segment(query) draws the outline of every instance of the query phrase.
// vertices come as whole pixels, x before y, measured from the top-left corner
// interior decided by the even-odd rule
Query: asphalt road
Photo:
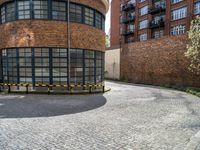
[[[106,82],[107,86],[112,87],[112,91],[104,94],[84,95],[0,95],[0,150],[27,150],[38,149],[42,150],[49,149],[63,150],[67,149],[71,150],[75,149],[80,150],[149,150],[169,150],[173,149],[178,150],[200,150],[200,99],[194,96],[182,92],[156,87],[121,83],[119,82]]]

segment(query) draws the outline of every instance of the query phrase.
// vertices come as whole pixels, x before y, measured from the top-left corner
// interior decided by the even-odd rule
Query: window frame
[[[186,18],[188,14],[187,15],[188,11],[188,7],[186,6],[176,9],[172,10],[171,13],[171,21],[174,21]]]
[[[58,1],[52,0],[54,1],[42,0],[35,0],[40,2],[41,3],[37,5],[40,6],[44,6],[46,7],[37,8],[36,2],[31,2],[31,0],[15,0],[17,1],[7,2],[3,3],[0,7],[0,24],[2,24],[13,21],[22,20],[47,20],[68,21],[67,18],[67,2],[63,1]],[[76,19],[73,21],[70,22],[74,22],[78,23],[92,26],[102,30],[105,31],[105,15],[103,14],[99,11],[93,8],[86,6],[82,4],[71,2],[70,5],[80,8],[81,8],[81,13],[80,15],[80,10],[78,14],[75,11],[75,14],[76,18],[79,14],[79,19]],[[54,11],[53,6],[52,6],[54,2],[57,2],[65,4],[64,9],[65,7],[65,14],[64,18],[55,17],[52,13],[57,12],[56,8]],[[7,5],[13,5],[14,7],[13,11],[11,12],[9,13],[13,14],[12,12],[14,12],[14,14],[11,20],[7,19],[7,13],[6,9]],[[91,14],[93,15],[85,16],[85,10],[89,10],[93,13]],[[42,5],[42,1],[46,1],[46,5]],[[89,19],[90,23],[87,22],[87,17],[89,17]],[[40,17],[36,17],[37,13]],[[62,13],[64,12],[62,11],[58,11]],[[18,8],[21,6],[21,9]],[[57,15],[59,16],[59,12]],[[44,12],[44,13],[41,12],[45,11]]]
[[[29,0],[18,0],[17,3],[17,19],[20,20],[30,20],[32,18],[31,11],[31,4]],[[22,9],[20,11],[19,7],[19,5],[20,7],[19,2],[23,2],[23,5],[20,5],[24,8]],[[25,2],[27,2],[27,5],[25,5]],[[22,12],[21,16],[20,13],[20,12]],[[27,19],[26,15],[27,16],[29,17]],[[25,8],[26,6],[29,8]],[[26,13],[27,11],[27,14]],[[21,17],[23,18],[20,18]]]
[[[48,0],[34,0],[32,5],[34,6],[32,6],[33,8],[33,19],[43,19],[47,20],[49,15],[49,13],[48,6],[49,8]],[[34,2],[38,1],[41,3],[38,5],[39,4],[35,5],[37,4],[34,4]],[[46,2],[46,5],[42,4],[41,2]],[[45,9],[42,7],[40,6],[46,6],[46,9]],[[37,18],[36,15],[40,15],[40,17]],[[43,11],[46,11],[46,14],[45,13],[41,13]],[[36,14],[37,11],[40,12],[39,14]],[[34,8],[37,6],[38,7],[39,6],[40,8]],[[45,14],[47,16],[44,17]],[[43,15],[43,16],[42,18],[41,15]]]
[[[88,25],[93,26],[95,25],[95,17],[94,19],[95,15],[95,11],[88,7],[85,7],[84,10],[84,23]],[[86,11],[87,9],[88,11],[89,12]]]
[[[182,24],[180,25],[178,25],[170,28],[172,29],[169,31],[171,31],[171,35],[174,36],[175,36],[186,33],[186,25]]]
[[[194,3],[194,15],[199,15],[200,13],[200,1],[198,1]],[[197,8],[198,8],[198,9],[197,10]]]

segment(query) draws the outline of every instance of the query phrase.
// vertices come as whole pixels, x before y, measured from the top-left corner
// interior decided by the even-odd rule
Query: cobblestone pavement
[[[88,95],[70,95],[66,96],[62,95],[25,95],[21,96],[17,95],[0,95],[0,150],[44,150],[48,149],[57,150],[72,149],[85,150],[162,150],[169,150],[200,149],[199,141],[200,129],[200,99],[194,96],[182,92],[148,86],[127,84],[116,82],[106,82],[107,86],[111,87],[112,91],[104,94]]]

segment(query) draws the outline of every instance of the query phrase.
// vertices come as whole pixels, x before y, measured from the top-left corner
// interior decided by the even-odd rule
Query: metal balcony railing
[[[126,3],[128,4],[124,4],[122,7],[122,11],[128,11],[136,9],[135,8],[135,4],[131,3]]]
[[[125,17],[121,20],[121,24],[122,23],[126,24],[134,21],[135,20],[135,16],[128,16],[130,17]]]
[[[153,6],[149,8],[148,13],[153,15],[157,13],[162,12],[166,10],[166,6]]]
[[[123,37],[124,36],[127,36],[133,34],[134,34],[134,30],[133,29],[131,30],[126,30],[122,32]]]
[[[151,21],[149,24],[149,28],[152,29],[163,27],[164,27],[165,23],[164,23],[163,19],[158,20],[160,21]]]

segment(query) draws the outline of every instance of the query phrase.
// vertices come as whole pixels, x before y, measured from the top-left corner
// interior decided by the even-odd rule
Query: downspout
[[[70,28],[70,0],[68,0],[67,9],[67,31],[68,35],[67,39],[68,51],[68,85],[70,85],[70,80],[71,76],[70,75],[71,72],[70,69],[71,71],[70,66],[71,68],[70,61],[70,53],[71,41],[70,40],[71,36],[70,31],[71,33]]]

